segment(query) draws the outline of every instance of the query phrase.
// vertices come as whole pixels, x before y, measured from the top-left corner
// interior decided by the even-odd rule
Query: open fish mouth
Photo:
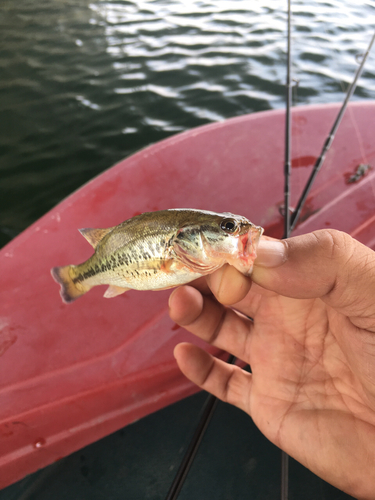
[[[260,238],[263,233],[263,229],[259,226],[251,226],[249,230],[238,238],[238,248],[239,256],[244,266],[251,266],[246,274],[250,274],[252,269],[252,264],[256,257],[256,251]]]

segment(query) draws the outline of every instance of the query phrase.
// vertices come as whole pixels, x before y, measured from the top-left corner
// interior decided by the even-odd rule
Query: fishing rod
[[[209,395],[206,400],[203,412],[183,458],[180,465],[166,498],[166,500],[176,500],[181,490],[187,475],[190,469],[204,435],[215,411],[219,401],[219,399],[213,395]],[[233,364],[237,359],[231,354],[226,362],[229,364]]]
[[[285,152],[284,175],[284,231],[283,238],[289,238],[291,231],[291,220],[289,207],[290,201],[290,187],[291,165],[291,116],[292,94],[291,69],[291,0],[287,0],[287,48],[286,81],[286,108],[285,131]],[[289,456],[281,449],[281,500],[288,500],[289,466]]]
[[[296,208],[291,217],[289,208],[290,190],[291,160],[291,108],[292,94],[291,69],[291,0],[288,0],[288,30],[287,53],[287,82],[285,137],[285,154],[284,177],[284,233],[283,238],[288,238],[298,222],[302,209],[318,173],[322,166],[325,157],[330,148],[338,128],[341,122],[349,101],[355,90],[359,78],[363,70],[364,66],[375,40],[375,32],[371,39],[369,45],[355,74],[353,81],[349,87],[345,98],[330,132],[323,145],[322,151],[315,164],[312,172],[309,178],[298,202]],[[281,465],[281,500],[288,500],[288,484],[289,456],[282,450]]]
[[[291,230],[290,212],[289,208],[290,202],[290,186],[291,164],[291,113],[292,93],[291,70],[291,0],[288,0],[287,34],[287,62],[286,66],[287,70],[286,79],[286,111],[285,134],[285,153],[284,176],[284,233],[283,238],[288,238],[290,234]]]
[[[212,395],[209,395],[206,400],[204,409],[201,417],[181,463],[165,500],[176,500],[182,488],[187,475],[190,469],[199,447],[208,426],[219,402],[218,398]]]
[[[363,70],[364,66],[375,40],[375,32],[373,35],[367,49],[362,58],[361,64],[358,67],[353,80],[347,91],[345,98],[330,132],[325,141],[320,155],[317,159],[312,172],[301,195],[296,207],[291,216],[289,207],[290,189],[291,159],[291,105],[292,95],[291,70],[291,0],[288,0],[288,30],[287,53],[287,90],[286,105],[285,144],[284,186],[284,233],[283,238],[288,238],[296,226],[305,202],[318,173],[322,167],[325,157],[331,146],[348,104],[355,90],[359,78]],[[282,450],[281,465],[281,500],[288,500],[288,480],[289,456]]]
[[[316,177],[320,170],[324,161],[326,155],[330,148],[349,101],[355,90],[358,81],[368,56],[375,41],[375,32],[371,39],[366,52],[364,54],[360,66],[358,67],[353,80],[347,91],[346,96],[340,109],[332,128],[327,137],[324,144],[320,155],[316,161],[311,174],[302,193],[295,209],[291,217],[290,233],[293,231],[301,214],[302,209]]]

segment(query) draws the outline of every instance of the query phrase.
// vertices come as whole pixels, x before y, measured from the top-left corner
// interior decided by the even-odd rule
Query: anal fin
[[[125,288],[114,285],[110,285],[107,289],[103,296],[106,298],[111,298],[119,295],[122,294],[127,291],[131,289],[129,288]]]

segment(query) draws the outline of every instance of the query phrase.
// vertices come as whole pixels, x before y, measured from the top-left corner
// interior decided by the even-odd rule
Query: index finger
[[[248,352],[250,336],[251,321],[219,303],[214,297],[202,296],[199,291],[190,286],[183,286],[173,291],[169,299],[170,315],[171,319],[195,335],[209,343],[232,354],[238,358],[246,361],[248,356]]]
[[[207,277],[207,282],[213,294],[220,303],[228,306],[236,304],[245,298],[251,287],[252,282],[250,278],[245,276],[232,266],[227,264]]]

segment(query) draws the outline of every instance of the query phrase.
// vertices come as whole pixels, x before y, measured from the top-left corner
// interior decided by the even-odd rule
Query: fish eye
[[[221,229],[228,233],[234,233],[238,227],[238,226],[237,222],[234,219],[228,218],[225,219],[224,218],[220,225]]]

